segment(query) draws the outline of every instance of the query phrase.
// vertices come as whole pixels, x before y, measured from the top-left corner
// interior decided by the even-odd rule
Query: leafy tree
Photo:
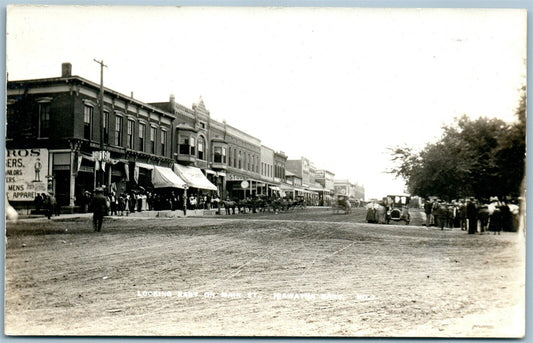
[[[391,172],[406,179],[406,185],[410,193],[425,197],[435,195],[448,200],[472,195],[482,199],[494,195],[502,196],[509,195],[518,196],[525,169],[525,95],[524,91],[517,113],[518,119],[517,123],[508,124],[499,119],[491,118],[481,118],[473,120],[465,116],[456,119],[452,125],[443,127],[443,134],[440,140],[435,143],[429,143],[421,152],[416,152],[412,149],[404,146],[391,149],[392,160],[397,165]]]

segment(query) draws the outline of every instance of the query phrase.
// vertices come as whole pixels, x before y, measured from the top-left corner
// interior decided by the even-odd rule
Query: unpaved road
[[[89,218],[58,220],[33,219],[6,225],[5,332],[14,335],[109,335],[278,336],[356,336],[515,337],[524,334],[525,274],[522,233],[504,233],[500,236],[486,235],[468,235],[463,231],[429,229],[416,225],[374,225],[364,223],[364,211],[357,209],[350,215],[335,215],[325,210],[308,209],[286,214],[263,213],[211,218],[147,219],[106,219],[102,233],[93,233]]]

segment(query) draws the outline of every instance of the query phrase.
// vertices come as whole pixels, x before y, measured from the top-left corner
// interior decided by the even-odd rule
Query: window
[[[93,112],[93,107],[86,105],[84,107],[84,126],[83,137],[90,140],[92,138],[91,135],[92,128]]]
[[[50,129],[50,103],[39,103],[38,113],[39,117],[38,126],[38,137],[49,137]]]
[[[242,167],[242,155],[240,150],[238,153],[238,168],[241,169]]]
[[[103,126],[104,136],[104,143],[108,144],[109,142],[109,114],[108,110],[103,112],[104,116]]]
[[[226,164],[226,149],[224,146],[222,149],[222,163]]]
[[[154,127],[150,127],[150,153],[155,154],[155,148],[156,132],[156,128]]]
[[[202,160],[205,160],[204,155],[204,140],[201,136],[198,140],[198,158]]]
[[[214,147],[214,163],[222,163],[222,148],[217,146],[218,147]]]
[[[133,149],[134,147],[134,128],[135,122],[132,120],[128,120],[127,129],[127,148]]]
[[[237,168],[238,160],[239,158],[240,160],[240,153],[238,157],[237,155],[237,151],[238,150],[234,149],[233,160],[234,158],[234,165],[233,163],[234,168]]]
[[[190,155],[191,155],[195,156],[196,152],[195,145],[196,147],[196,141],[194,137],[190,137]]]
[[[190,153],[190,146],[189,141],[190,141],[188,136],[180,136],[179,145],[179,154],[184,154],[189,155]]]
[[[141,151],[145,151],[145,145],[146,129],[146,125],[142,123],[139,123],[139,150]]]
[[[115,145],[120,146],[122,145],[122,132],[123,118],[120,116],[116,116],[115,127]]]
[[[166,156],[166,150],[165,150],[167,139],[167,131],[162,130],[161,133],[161,147],[160,154],[164,156],[165,154]]]
[[[247,170],[251,170],[250,165],[251,161],[251,157],[249,153],[248,155],[247,164]]]

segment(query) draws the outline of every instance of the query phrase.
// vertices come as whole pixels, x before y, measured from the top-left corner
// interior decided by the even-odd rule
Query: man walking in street
[[[108,212],[107,200],[103,193],[103,188],[96,188],[90,207],[93,213],[93,223],[94,231],[100,232],[103,222],[103,218]]]

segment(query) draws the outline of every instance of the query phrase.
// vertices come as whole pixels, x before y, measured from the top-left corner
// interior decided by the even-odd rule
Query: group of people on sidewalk
[[[500,201],[495,195],[489,199],[488,203],[483,203],[473,197],[463,200],[454,200],[448,202],[438,199],[427,199],[424,205],[424,211],[426,215],[426,227],[433,226],[440,227],[443,231],[445,227],[452,228],[458,228],[471,234],[489,232],[493,232],[498,235],[502,231],[516,231],[518,228],[518,218],[520,210],[515,200]]]

